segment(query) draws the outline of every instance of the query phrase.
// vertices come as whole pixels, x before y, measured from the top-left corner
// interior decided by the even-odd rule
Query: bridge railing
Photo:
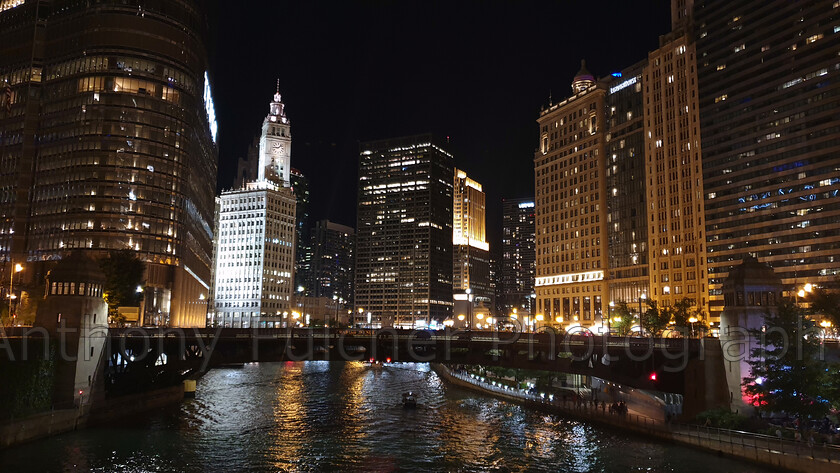
[[[671,424],[668,429],[674,436],[678,436],[695,444],[727,452],[732,452],[738,449],[741,453],[749,456],[751,452],[757,459],[759,455],[774,454],[782,454],[840,464],[840,445],[806,440],[793,440],[748,432],[739,431],[692,424]]]

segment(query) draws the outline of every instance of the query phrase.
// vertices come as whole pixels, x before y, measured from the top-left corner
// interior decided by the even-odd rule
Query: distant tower
[[[466,316],[483,314],[488,315],[493,295],[490,289],[490,268],[489,247],[485,233],[485,203],[486,197],[481,184],[468,177],[465,172],[456,168],[453,189],[453,282],[454,306],[456,314],[465,314],[465,324],[480,323],[480,319],[467,320]]]
[[[242,328],[280,328],[294,323],[290,314],[294,282],[296,246],[297,198],[291,186],[290,173],[290,125],[278,92],[270,105],[270,113],[264,121],[259,139],[258,161],[253,158],[240,162],[239,177],[236,189],[224,192],[217,200],[217,232],[211,300],[213,304],[212,313],[208,320],[208,325]],[[243,180],[254,175],[253,169],[248,166],[258,162],[256,181],[248,182]]]
[[[291,143],[290,122],[286,116],[283,103],[279,91],[279,80],[278,88],[270,105],[270,113],[266,117],[263,123],[259,144],[259,163],[257,180],[269,180],[285,187],[290,187],[290,157]]]
[[[515,307],[520,311],[530,313],[534,312],[535,301],[531,296],[534,292],[536,260],[535,249],[535,205],[534,198],[503,199],[503,226],[501,272],[502,315],[509,315]]]
[[[595,79],[593,75],[588,71],[585,64],[585,60],[581,60],[581,69],[577,73],[574,78],[572,84],[572,88],[573,94],[579,93],[595,85]]]

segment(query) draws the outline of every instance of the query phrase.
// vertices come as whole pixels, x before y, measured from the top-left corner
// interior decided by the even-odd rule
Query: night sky
[[[487,195],[487,230],[492,248],[499,249],[501,234],[501,199],[533,196],[533,159],[538,140],[537,117],[551,93],[556,103],[569,95],[571,81],[583,57],[597,78],[636,63],[658,46],[658,37],[670,30],[669,0],[554,2],[380,1],[340,2],[251,0],[211,2],[211,82],[219,125],[219,190],[232,187],[237,161],[259,130],[278,80],[292,128],[292,166],[301,170],[311,181],[311,222],[325,218],[354,227],[359,142],[431,131],[450,140],[447,149],[455,155],[455,165],[482,184]]]

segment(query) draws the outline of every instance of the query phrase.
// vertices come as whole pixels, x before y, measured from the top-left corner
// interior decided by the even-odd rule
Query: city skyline
[[[385,7],[337,5],[322,8],[274,2],[250,2],[246,5],[229,4],[211,15],[217,34],[211,49],[211,77],[220,129],[219,190],[231,187],[238,157],[244,157],[253,137],[252,128],[262,118],[262,97],[274,90],[278,76],[290,119],[295,123],[296,137],[291,164],[310,179],[312,190],[311,221],[326,218],[352,227],[355,222],[355,173],[360,142],[429,132],[447,138],[457,165],[485,185],[487,196],[487,231],[491,249],[501,245],[501,199],[533,197],[532,157],[537,137],[535,122],[540,107],[564,95],[582,57],[597,77],[605,76],[656,49],[658,36],[669,31],[669,1],[659,1],[644,5],[608,5],[617,14],[604,17],[597,28],[574,20],[589,13],[590,8],[579,5],[547,5],[543,11],[513,4],[470,8],[475,4],[402,3]],[[249,24],[234,37],[224,34],[230,24]],[[403,29],[417,29],[435,33],[429,36],[404,35]],[[283,38],[278,49],[270,39],[276,34]],[[554,28],[566,32],[558,36]]]

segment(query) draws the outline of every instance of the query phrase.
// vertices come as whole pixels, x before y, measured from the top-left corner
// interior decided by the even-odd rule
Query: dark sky
[[[361,141],[428,132],[451,138],[448,148],[455,156],[455,165],[482,184],[487,195],[488,229],[491,247],[499,248],[501,229],[501,199],[533,196],[533,159],[538,130],[535,122],[551,91],[555,102],[569,96],[571,80],[584,57],[591,72],[600,77],[639,61],[658,46],[658,36],[669,31],[669,0],[652,0],[602,2],[544,1],[343,1],[329,2],[307,1],[251,0],[215,2],[211,15],[211,80],[219,125],[219,189],[230,188],[235,177],[236,163],[260,128],[278,79],[292,128],[292,164],[311,180],[311,222],[324,218],[355,227],[358,146]]]

